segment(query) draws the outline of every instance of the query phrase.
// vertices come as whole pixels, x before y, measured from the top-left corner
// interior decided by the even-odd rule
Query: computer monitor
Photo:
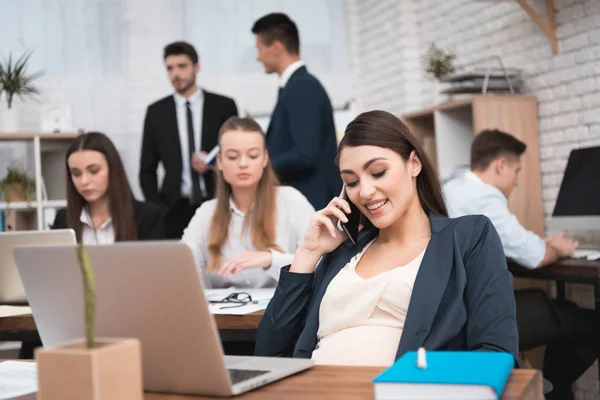
[[[578,149],[571,151],[559,191],[552,217],[547,228],[554,230],[600,230],[600,147]]]

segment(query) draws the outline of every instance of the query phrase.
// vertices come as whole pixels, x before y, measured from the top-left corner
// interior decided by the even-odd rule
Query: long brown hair
[[[410,155],[414,150],[422,165],[422,169],[417,177],[416,186],[420,204],[426,213],[432,212],[445,217],[449,215],[443,198],[441,186],[434,169],[424,150],[416,138],[402,121],[390,113],[384,111],[376,110],[359,114],[347,127],[338,147],[338,158],[343,148],[361,146],[376,146],[390,149],[396,152],[406,161],[410,158]]]
[[[250,228],[252,243],[255,248],[261,251],[272,249],[283,252],[281,248],[275,243],[277,211],[276,196],[278,181],[272,168],[270,162],[268,162],[259,181],[255,199],[252,208],[245,216],[243,232]],[[227,240],[232,212],[230,206],[230,198],[232,194],[232,186],[225,180],[222,171],[216,171],[216,178],[217,182],[216,189],[216,207],[211,221],[208,248],[210,258],[207,270],[209,272],[216,270],[222,262],[222,247]],[[260,134],[263,139],[263,144],[266,148],[265,137],[260,125],[250,118],[231,117],[221,127],[218,139],[220,146],[223,135],[229,131],[238,131]]]
[[[132,241],[137,240],[137,228],[133,206],[134,198],[119,153],[109,138],[101,132],[90,132],[78,136],[72,142],[67,151],[66,158],[67,188],[67,219],[68,227],[74,229],[78,242],[82,241],[82,223],[80,219],[82,210],[87,204],[86,200],[77,191],[71,177],[68,161],[70,155],[76,151],[89,150],[100,152],[105,156],[109,170],[107,191],[109,202],[109,208],[116,241]]]

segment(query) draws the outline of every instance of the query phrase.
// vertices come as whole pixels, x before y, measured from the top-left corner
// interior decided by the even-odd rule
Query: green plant
[[[87,348],[91,349],[95,347],[94,331],[95,321],[95,311],[96,293],[95,280],[90,261],[84,246],[80,242],[77,247],[77,254],[83,280],[85,308],[85,316],[86,336]]]
[[[29,177],[26,172],[23,171],[17,167],[14,166],[7,169],[7,174],[4,179],[0,183],[0,189],[5,193],[9,186],[18,187],[21,192],[22,197],[26,199],[26,200],[30,200],[32,196],[35,191],[35,180]]]
[[[455,68],[453,62],[457,56],[454,53],[440,49],[433,43],[431,43],[427,52],[423,57],[422,61],[426,68],[427,74],[439,80],[441,80],[455,72]]]
[[[13,64],[13,58],[11,53],[8,59],[0,63],[0,91],[7,92],[8,108],[11,109],[14,95],[18,95],[22,99],[27,96],[31,96],[39,93],[39,91],[36,87],[32,85],[32,82],[43,74],[41,71],[36,72],[29,75],[26,72],[27,64],[32,53],[32,50],[20,56]]]

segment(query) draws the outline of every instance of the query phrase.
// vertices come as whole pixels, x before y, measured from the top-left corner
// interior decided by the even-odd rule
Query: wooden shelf
[[[36,137],[38,137],[42,140],[71,140],[75,138],[81,134],[76,132],[54,133],[39,133],[28,132],[6,133],[0,133],[0,141],[9,141],[28,140],[32,140]]]
[[[518,218],[522,225],[540,235],[544,234],[537,118],[537,101],[535,96],[513,95],[475,95],[469,98],[444,103],[402,115],[403,120],[422,145],[428,157],[436,168],[439,177],[443,182],[464,169],[468,169],[470,164],[470,146],[475,135],[485,129],[499,129],[513,135],[527,144],[527,150],[523,156],[522,169],[519,179],[519,184],[509,200],[509,208]]]
[[[434,107],[429,107],[418,111],[410,112],[406,113],[402,115],[402,119],[407,120],[409,120],[433,117],[433,114],[436,109],[436,106],[432,106]]]
[[[402,118],[412,133],[422,145],[427,156],[435,167],[439,178],[445,180],[470,167],[470,149],[473,138],[481,131],[487,129],[497,129],[511,134],[526,144],[528,148],[522,157],[521,171],[518,184],[509,200],[509,209],[515,214],[522,226],[544,237],[544,230],[537,118],[537,101],[535,96],[513,95],[474,95],[468,99],[444,103],[418,111],[404,114]],[[518,278],[514,283],[515,288],[538,287],[548,291],[548,284]]]

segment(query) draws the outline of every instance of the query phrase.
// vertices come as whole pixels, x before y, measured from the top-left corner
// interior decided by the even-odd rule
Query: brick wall
[[[347,0],[347,6],[353,75],[353,86],[361,111],[376,108],[386,109],[397,115],[432,104],[432,83],[424,76],[419,61],[430,42],[435,42],[438,46],[456,52],[458,63],[465,63],[488,56],[499,55],[507,67],[523,68],[526,78],[525,92],[538,96],[538,108],[544,216],[551,215],[570,149],[600,145],[600,0],[555,0],[559,52],[555,56],[551,51],[549,41],[542,31],[515,1],[435,0],[370,1],[366,0]],[[597,366],[589,370],[577,385],[577,399],[599,399]],[[588,307],[593,307],[593,294],[588,286],[570,286],[569,294],[577,302]],[[528,0],[545,17],[545,0]]]

